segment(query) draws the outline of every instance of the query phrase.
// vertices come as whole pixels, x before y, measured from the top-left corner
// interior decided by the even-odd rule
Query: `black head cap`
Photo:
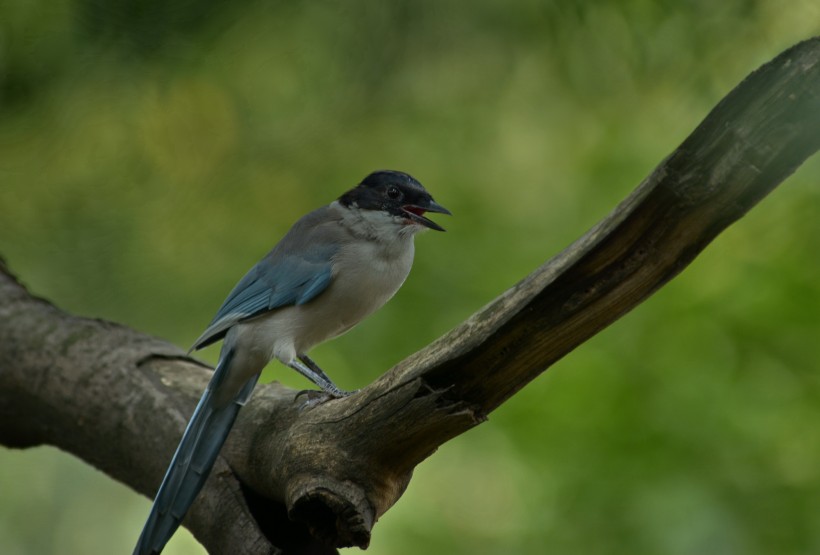
[[[370,210],[380,210],[407,219],[408,224],[416,223],[432,229],[444,231],[439,225],[422,215],[426,212],[434,212],[446,214],[451,214],[448,210],[434,201],[432,197],[416,179],[404,172],[389,170],[382,170],[371,173],[356,187],[348,191],[338,199],[339,203],[347,207],[355,206],[361,209]]]
[[[407,220],[407,224],[419,224],[440,231],[444,231],[443,227],[424,217],[424,212],[437,212],[441,214],[450,214],[449,210],[438,204],[422,185],[411,176],[403,172],[391,170],[382,170],[372,173],[363,179],[361,183],[341,196],[338,202],[343,206],[349,207],[354,206],[364,210],[380,210]]]

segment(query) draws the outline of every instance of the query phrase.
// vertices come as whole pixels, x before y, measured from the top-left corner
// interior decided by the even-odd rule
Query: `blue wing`
[[[229,328],[238,322],[284,306],[305,304],[324,291],[332,281],[332,261],[339,248],[337,243],[330,241],[315,241],[308,249],[304,244],[309,242],[311,233],[317,228],[297,226],[263,259],[252,268],[237,284],[224,302],[209,326],[195,342],[191,350],[197,350],[223,338]]]
[[[133,555],[158,555],[181,523],[185,515],[204,484],[227,437],[240,409],[250,397],[259,376],[255,374],[227,404],[218,401],[225,378],[232,371],[233,349],[226,345],[211,381],[196,408],[158,491],[150,513]],[[193,348],[200,348],[221,338],[236,322],[279,307],[307,303],[327,288],[332,278],[332,258],[337,249],[327,243],[324,249],[313,249],[302,255],[283,253],[279,246],[255,266],[237,285],[225,301],[211,324],[195,344]]]

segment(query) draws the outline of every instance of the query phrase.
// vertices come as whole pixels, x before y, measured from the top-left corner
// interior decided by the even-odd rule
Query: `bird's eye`
[[[392,186],[387,189],[387,194],[389,198],[395,200],[400,198],[401,196],[401,192],[397,187],[393,186]]]

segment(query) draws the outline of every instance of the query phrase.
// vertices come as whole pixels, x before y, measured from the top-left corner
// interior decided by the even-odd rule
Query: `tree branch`
[[[556,361],[634,307],[677,274],[726,227],[743,215],[820,147],[820,38],[796,45],[747,77],[650,176],[600,224],[457,328],[392,369],[357,395],[316,405],[277,384],[261,385],[241,415],[211,476],[184,523],[211,553],[333,553],[331,546],[367,546],[374,522],[398,500],[409,482],[414,467],[447,440],[484,421],[485,416]],[[17,448],[48,443],[70,452],[148,496],[153,496],[188,418],[209,377],[209,370],[172,345],[109,322],[74,317],[31,295],[0,265],[0,443]]]

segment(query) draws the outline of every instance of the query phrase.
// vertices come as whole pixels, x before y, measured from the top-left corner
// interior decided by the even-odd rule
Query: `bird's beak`
[[[445,229],[433,221],[424,216],[424,212],[439,213],[451,215],[450,211],[431,199],[418,204],[406,205],[402,207],[403,212],[412,220],[431,229],[439,231],[445,231]]]

